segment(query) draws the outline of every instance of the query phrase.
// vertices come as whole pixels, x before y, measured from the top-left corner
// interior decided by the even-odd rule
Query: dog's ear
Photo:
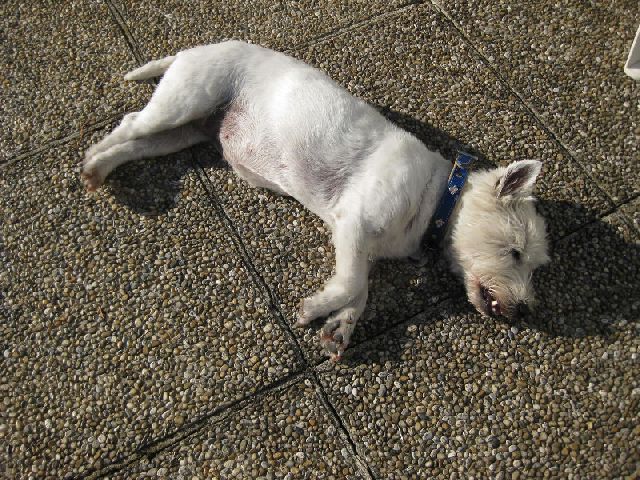
[[[496,188],[498,197],[514,196],[523,197],[530,196],[537,177],[540,172],[542,165],[541,161],[533,160],[523,160],[511,163],[502,173],[497,183]]]

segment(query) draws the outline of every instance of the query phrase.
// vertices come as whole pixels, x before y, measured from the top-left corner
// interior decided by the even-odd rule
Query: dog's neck
[[[440,246],[445,240],[445,238],[450,236],[451,225],[454,220],[454,216],[460,203],[460,198],[464,192],[464,188],[467,182],[469,175],[468,168],[476,157],[460,152],[445,183],[442,187],[435,209],[422,239],[422,244],[423,248],[434,248]]]

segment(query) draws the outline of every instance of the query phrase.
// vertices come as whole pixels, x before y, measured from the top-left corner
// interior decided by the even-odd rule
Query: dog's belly
[[[260,130],[250,112],[239,102],[232,102],[213,117],[206,122],[207,134],[219,144],[224,159],[234,170],[241,177],[253,186],[269,189],[281,194],[290,194],[287,189],[286,174],[287,167],[276,147],[266,134],[260,134]]]

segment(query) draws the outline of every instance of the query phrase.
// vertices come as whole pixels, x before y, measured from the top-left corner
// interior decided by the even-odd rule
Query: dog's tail
[[[165,73],[165,72],[175,60],[177,56],[169,56],[158,60],[154,60],[128,73],[124,77],[125,80],[143,80],[159,76]]]

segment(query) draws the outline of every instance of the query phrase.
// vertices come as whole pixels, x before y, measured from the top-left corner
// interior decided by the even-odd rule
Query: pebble
[[[125,1],[128,25],[148,56],[157,57],[209,40],[212,24],[220,37],[241,35],[266,45],[293,46],[297,39],[349,24],[365,9],[371,22],[292,53],[323,69],[356,94],[376,105],[393,108],[396,121],[441,149],[452,149],[451,141],[439,138],[438,129],[482,152],[488,161],[503,164],[516,158],[545,158],[545,170],[538,188],[554,248],[552,262],[535,277],[541,303],[536,322],[506,330],[470,312],[453,276],[435,260],[428,269],[391,261],[376,267],[371,274],[369,306],[353,338],[354,345],[378,335],[347,363],[319,369],[323,388],[372,470],[384,478],[400,472],[410,478],[496,477],[489,472],[516,479],[521,467],[559,477],[596,477],[603,471],[634,471],[634,455],[625,455],[638,423],[631,410],[639,393],[634,368],[639,304],[626,301],[637,282],[637,212],[632,202],[604,218],[598,216],[637,192],[630,159],[638,157],[637,131],[617,106],[638,104],[635,94],[618,70],[629,40],[607,30],[634,16],[618,15],[616,10],[587,10],[576,4],[557,15],[543,4],[507,11],[490,2],[473,11],[474,23],[465,18],[464,1],[445,6],[484,55],[508,80],[509,88],[498,80],[441,15],[429,8],[412,5],[396,16],[374,17],[381,4],[346,9],[330,6],[321,16],[300,14],[298,21],[277,10],[230,13],[226,21],[203,21],[213,10],[192,11],[192,5],[157,13]],[[277,337],[268,309],[216,214],[179,157],[125,166],[114,177],[118,193],[106,190],[90,197],[79,191],[75,167],[80,154],[103,130],[75,144],[75,140],[0,170],[4,251],[0,257],[9,274],[0,278],[10,319],[0,325],[7,382],[2,401],[9,420],[0,432],[12,451],[8,474],[18,477],[84,475],[87,469],[117,461],[141,444],[165,436],[167,428],[200,418],[215,406],[271,384],[299,367],[290,339]],[[299,469],[341,478],[355,475],[351,452],[337,435],[324,433],[331,420],[313,388],[302,393],[296,388],[268,396],[218,424],[214,422],[155,456],[135,462],[116,475],[127,479],[142,471],[161,476],[194,478],[196,466],[208,462],[234,476],[275,478],[276,466],[291,469],[279,477],[294,476],[291,458],[302,451]],[[138,101],[148,89],[132,90],[95,61],[125,69],[133,65],[123,41],[108,40],[102,56],[86,55],[88,41],[69,30],[67,18],[75,18],[91,31],[104,28],[105,6],[70,3],[62,13],[21,5],[35,43],[46,37],[51,46],[32,77],[48,81],[41,87],[15,73],[6,109],[18,122],[0,148],[11,155],[76,130],[84,116],[105,116]],[[333,272],[334,252],[326,226],[293,200],[254,190],[224,169],[207,169],[225,210],[240,235],[255,266],[280,302],[286,320],[294,320],[299,300],[322,286]],[[598,51],[598,70],[582,64],[593,52],[563,47],[560,60],[549,42],[573,42],[583,22],[608,39],[606,51]],[[311,364],[322,360],[315,330],[294,331]],[[512,93],[511,87],[534,105],[545,128]],[[547,134],[547,127],[571,148],[571,157]],[[10,54],[30,51],[25,33]],[[572,86],[558,76],[577,66],[580,76],[570,75]],[[405,330],[394,326],[423,311]],[[525,60],[505,41],[529,50]],[[74,69],[51,68],[60,57]],[[247,21],[267,12],[270,22]],[[79,69],[80,78],[56,77]],[[243,442],[242,457],[230,448]],[[504,36],[504,25],[515,25],[514,32]],[[540,35],[536,29],[550,29],[556,35]],[[158,40],[157,30],[175,32]],[[43,445],[38,453],[21,446]],[[602,143],[601,131],[614,132]]]

